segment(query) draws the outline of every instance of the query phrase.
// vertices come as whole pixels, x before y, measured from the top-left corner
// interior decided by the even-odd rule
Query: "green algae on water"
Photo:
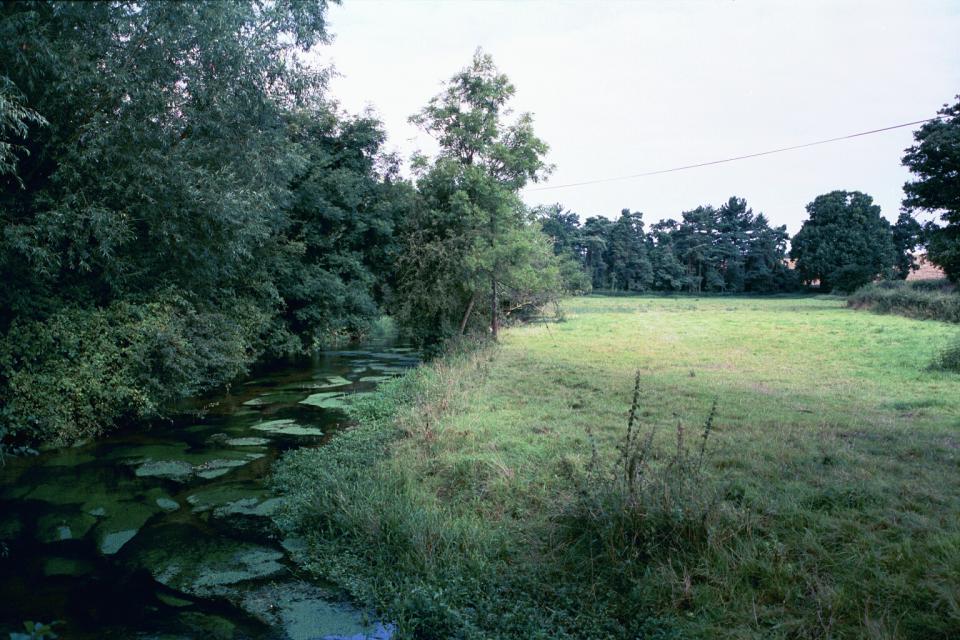
[[[258,437],[240,437],[226,440],[225,443],[230,446],[249,447],[256,447],[268,445],[271,439]]]
[[[323,431],[317,428],[311,427],[304,427],[297,425],[295,421],[290,419],[284,419],[280,420],[274,420],[254,425],[251,428],[255,430],[268,432],[281,435],[316,436],[323,436]]]
[[[336,408],[338,409],[347,406],[349,400],[347,396],[341,392],[326,392],[313,394],[299,403],[320,408],[329,409]]]
[[[176,501],[166,497],[158,497],[155,501],[158,506],[165,511],[170,512],[178,510],[181,506]]]

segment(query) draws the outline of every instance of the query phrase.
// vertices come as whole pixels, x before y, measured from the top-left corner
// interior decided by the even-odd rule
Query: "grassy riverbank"
[[[383,393],[355,410],[361,425],[324,448],[295,451],[279,467],[275,485],[291,497],[282,523],[307,538],[304,566],[339,583],[399,625],[405,635],[428,638],[473,637],[949,638],[960,623],[960,375],[926,369],[957,329],[949,324],[855,312],[835,297],[684,299],[591,297],[567,301],[565,322],[507,330],[500,345],[449,357],[385,386]],[[637,369],[640,373],[635,427],[627,456],[622,452]],[[705,454],[700,455],[704,424],[710,424]]]

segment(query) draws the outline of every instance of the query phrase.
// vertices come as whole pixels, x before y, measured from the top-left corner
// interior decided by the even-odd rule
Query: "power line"
[[[527,191],[542,191],[633,179],[714,165],[790,151],[869,135],[920,124],[940,119],[944,116],[929,118],[890,126],[802,144],[717,160],[624,176],[607,178],[557,185],[528,188]]]

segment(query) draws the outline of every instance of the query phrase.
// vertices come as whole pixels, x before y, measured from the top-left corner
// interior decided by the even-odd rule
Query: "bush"
[[[601,465],[595,447],[585,474],[575,481],[576,498],[558,510],[556,521],[564,552],[558,559],[564,576],[588,576],[591,590],[610,595],[600,600],[607,615],[618,621],[626,632],[621,637],[652,638],[687,637],[681,620],[703,604],[694,602],[694,579],[735,541],[748,518],[746,509],[733,491],[707,472],[708,446],[714,426],[717,405],[715,400],[699,434],[693,434],[679,421],[676,426],[674,450],[664,458],[656,454],[654,444],[655,426],[643,433],[639,424],[641,375],[638,370],[625,434],[619,446],[620,456],[613,465]]]
[[[240,375],[268,345],[264,341],[270,333],[272,316],[252,302],[233,300],[224,311],[203,309],[176,294],[168,294],[159,301],[142,304],[118,303],[102,309],[66,308],[43,320],[15,320],[0,343],[0,397],[4,400],[0,415],[0,441],[7,445],[40,442],[62,445],[98,435],[123,420],[153,418],[175,402],[229,382]]]
[[[940,279],[918,280],[906,282],[906,285],[910,288],[917,291],[934,291],[949,292],[954,290],[954,286],[947,278],[938,278]],[[902,281],[891,281],[894,282],[904,282]]]
[[[931,280],[929,281],[883,281],[862,287],[849,296],[847,302],[848,306],[859,309],[864,308],[880,313],[891,313],[919,319],[929,319],[960,323],[960,294],[945,280]]]

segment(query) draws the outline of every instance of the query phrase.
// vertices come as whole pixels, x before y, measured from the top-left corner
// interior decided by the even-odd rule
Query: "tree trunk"
[[[476,292],[471,297],[460,324],[460,329],[459,331],[461,335],[465,334],[468,321],[474,307],[476,300]]]
[[[497,283],[494,275],[491,278],[492,289],[491,308],[491,328],[492,336],[495,341],[498,339],[499,325],[498,309],[499,303],[498,298]]]

